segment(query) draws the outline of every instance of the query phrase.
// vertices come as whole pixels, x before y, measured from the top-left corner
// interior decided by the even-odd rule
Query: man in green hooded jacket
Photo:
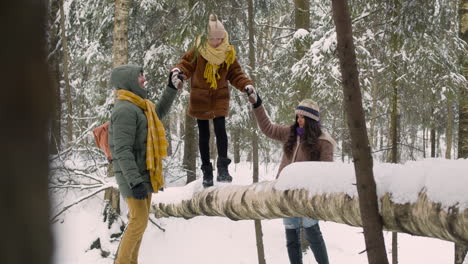
[[[176,96],[177,92],[182,86],[182,78],[173,80],[169,76],[169,82],[155,108],[156,109],[142,109],[149,105],[154,105],[147,100],[147,92],[144,88],[145,79],[142,66],[134,65],[122,65],[113,69],[111,75],[111,86],[117,90],[118,96],[112,112],[109,130],[109,137],[108,141],[112,156],[115,175],[121,195],[127,201],[129,212],[129,221],[119,246],[115,263],[120,264],[138,263],[138,253],[142,238],[148,222],[152,193],[159,191],[153,188],[150,178],[150,172],[147,167],[148,112],[155,112],[157,121],[162,126],[159,120],[166,116]],[[162,131],[165,142],[164,130],[160,128]],[[161,172],[163,168],[158,168]]]

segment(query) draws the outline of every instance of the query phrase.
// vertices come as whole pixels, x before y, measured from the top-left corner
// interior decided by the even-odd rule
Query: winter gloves
[[[140,183],[136,185],[130,190],[132,190],[133,198],[135,198],[137,200],[143,200],[147,198],[148,196],[147,191],[144,184],[142,183]]]
[[[177,68],[176,68],[172,70],[169,75],[169,81],[168,86],[175,89],[181,89],[183,86],[183,82],[186,78],[186,77],[183,73],[183,71],[182,71]]]
[[[252,104],[254,104],[256,102],[257,98],[257,96],[255,88],[252,85],[248,84],[250,85],[246,85],[245,88],[244,88],[247,94],[249,102]]]
[[[262,100],[261,98],[252,85],[247,85],[245,88],[245,90],[247,94],[249,102],[251,103],[254,109],[258,107],[262,104]]]

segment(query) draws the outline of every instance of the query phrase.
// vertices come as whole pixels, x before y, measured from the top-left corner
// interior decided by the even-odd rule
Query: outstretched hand
[[[180,71],[179,69],[175,69],[171,71],[169,75],[169,86],[175,89],[181,89],[183,86],[183,81],[187,79],[186,75],[183,74],[183,71]]]
[[[255,104],[257,100],[257,94],[255,89],[252,85],[248,85],[246,86],[245,87],[245,91],[248,97],[248,99],[251,104]]]
[[[254,109],[258,107],[262,104],[262,100],[260,96],[252,85],[248,85],[245,87],[245,91],[248,97],[248,100],[252,105]]]

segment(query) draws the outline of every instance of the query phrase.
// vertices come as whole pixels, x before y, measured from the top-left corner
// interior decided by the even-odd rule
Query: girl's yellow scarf
[[[165,136],[165,131],[162,123],[157,116],[154,103],[147,99],[144,99],[129,91],[120,89],[118,91],[118,95],[117,99],[129,101],[142,108],[147,118],[148,125],[147,144],[146,161],[147,169],[150,173],[150,178],[151,184],[155,193],[164,185],[164,180],[162,168],[162,158],[167,157],[167,149],[168,143]]]
[[[198,36],[196,45],[200,54],[204,58],[208,61],[206,65],[204,73],[204,77],[209,84],[211,89],[217,89],[217,82],[220,78],[218,71],[223,63],[225,62],[228,70],[230,66],[234,62],[236,54],[235,50],[233,46],[229,44],[229,39],[226,31],[226,36],[220,46],[214,48],[206,42],[201,46],[201,38],[202,37]]]

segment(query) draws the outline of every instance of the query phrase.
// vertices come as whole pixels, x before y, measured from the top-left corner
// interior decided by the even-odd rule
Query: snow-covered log
[[[303,216],[355,226],[362,226],[357,195],[354,184],[354,169],[352,165],[339,163],[301,162],[286,167],[278,181],[267,181],[245,186],[229,185],[204,189],[189,194],[178,191],[178,201],[169,201],[165,196],[170,196],[170,190],[155,196],[153,209],[156,217],[176,217],[191,218],[197,216],[221,216],[236,220],[281,218],[295,216]],[[384,164],[374,167],[379,198],[380,210],[385,229],[414,235],[437,238],[462,244],[468,245],[468,192],[466,188],[468,184],[468,160],[447,161],[433,160],[409,163],[405,165]]]

